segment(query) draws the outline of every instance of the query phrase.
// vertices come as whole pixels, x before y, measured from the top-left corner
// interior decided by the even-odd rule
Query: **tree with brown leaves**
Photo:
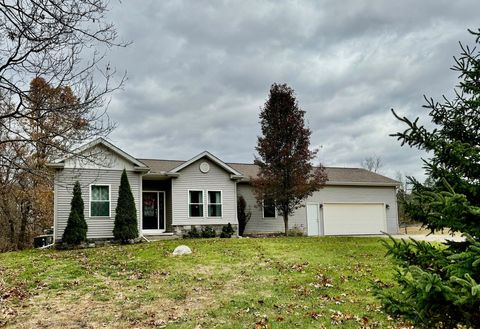
[[[273,201],[276,208],[283,217],[286,235],[288,235],[288,224],[289,216],[297,209],[303,206],[305,199],[323,186],[327,180],[326,172],[323,166],[313,167],[311,163],[319,150],[309,150],[311,130],[305,126],[304,116],[305,112],[300,109],[295,97],[294,90],[285,84],[272,84],[269,97],[260,114],[260,121],[263,136],[259,136],[256,149],[259,156],[255,158],[254,163],[259,166],[259,173],[257,178],[251,180],[258,203],[261,207],[264,200]]]
[[[29,246],[33,235],[42,233],[42,231],[52,225],[53,213],[53,179],[52,174],[45,165],[51,160],[59,155],[59,150],[70,147],[70,139],[83,135],[90,123],[82,117],[82,113],[76,113],[68,111],[50,111],[53,107],[76,108],[80,102],[69,87],[52,87],[45,79],[38,77],[31,80],[28,102],[28,106],[33,109],[31,117],[21,121],[24,134],[30,139],[30,143],[3,143],[3,150],[8,150],[13,159],[15,166],[0,166],[0,178],[3,188],[0,192],[0,197],[3,201],[0,207],[0,223],[8,223],[10,248],[19,249]],[[64,138],[56,138],[60,134]]]
[[[116,41],[118,35],[113,25],[105,21],[108,1],[102,0],[46,0],[30,1],[24,0],[8,1],[0,0],[0,68],[0,129],[3,133],[0,140],[0,145],[22,144],[28,147],[56,149],[56,153],[71,153],[71,145],[83,143],[87,139],[108,134],[114,127],[106,114],[106,96],[121,86],[124,80],[123,76],[114,83],[114,71],[104,59],[107,48],[126,45]],[[35,81],[29,82],[38,77],[42,77],[59,98],[49,97],[48,103],[41,101],[42,107],[38,108],[38,103]],[[30,169],[0,148],[0,165]],[[66,135],[69,126],[76,125],[78,116],[91,123],[80,135],[71,134]],[[31,121],[36,121],[43,126],[43,131],[47,138],[40,138],[28,130]],[[46,124],[42,121],[45,115],[58,119],[62,117],[63,129],[57,129],[57,125]],[[72,106],[62,98],[72,97],[72,90],[76,96],[76,105]],[[65,142],[49,144],[52,139]]]
[[[77,146],[94,137],[107,135],[115,127],[106,114],[107,96],[123,85],[125,75],[115,80],[115,71],[104,60],[109,48],[127,45],[118,41],[117,33],[113,24],[106,21],[108,0],[18,0],[8,1],[0,0],[0,115],[0,228],[0,249],[14,249],[28,246],[32,235],[39,233],[52,222],[52,177],[45,169],[45,164],[60,155],[71,154]]]

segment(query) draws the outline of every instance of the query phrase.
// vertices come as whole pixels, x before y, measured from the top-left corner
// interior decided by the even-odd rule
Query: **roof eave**
[[[377,182],[344,182],[332,181],[328,181],[324,184],[327,186],[359,186],[380,187],[397,187],[401,185],[399,183]],[[243,183],[250,183],[251,181],[251,177],[243,176],[239,181]]]
[[[230,174],[230,178],[233,180],[237,180],[239,181],[244,179],[246,177],[243,175],[236,175],[232,174],[231,176]]]
[[[399,186],[399,183],[381,182],[345,182],[331,181],[327,181],[325,185],[334,186],[370,186],[375,187],[373,186],[380,187],[395,187]]]
[[[130,162],[136,167],[141,168],[145,168],[149,169],[146,165],[134,157],[119,148],[106,140],[102,136],[79,147],[73,151],[66,157],[55,160],[52,164],[57,164],[65,162],[67,160],[77,156],[87,150],[96,146],[100,144],[109,149],[126,160]]]
[[[49,168],[56,169],[63,169],[64,167],[64,163],[62,162],[53,162],[52,163],[48,163],[45,165]]]
[[[171,177],[175,178],[180,176],[180,174],[179,173],[175,173],[163,171],[157,172],[151,172],[151,171],[144,175],[147,177]]]
[[[133,168],[135,172],[139,172],[148,173],[150,170],[150,168],[146,167],[142,167],[134,166],[134,168]]]

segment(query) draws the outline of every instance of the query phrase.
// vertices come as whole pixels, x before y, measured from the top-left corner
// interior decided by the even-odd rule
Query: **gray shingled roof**
[[[146,159],[137,159],[149,167],[151,170],[150,172],[153,174],[159,174],[165,172],[167,172],[177,167],[187,161],[173,160],[166,160]]]
[[[399,182],[379,174],[371,172],[365,169],[359,168],[326,167],[328,179],[327,185],[367,185],[390,186],[395,186],[399,184]],[[155,174],[161,174],[170,171],[186,161],[174,160],[138,159],[151,169],[150,173]],[[227,165],[240,172],[248,178],[256,177],[258,173],[258,166],[253,164],[237,163],[226,163]]]

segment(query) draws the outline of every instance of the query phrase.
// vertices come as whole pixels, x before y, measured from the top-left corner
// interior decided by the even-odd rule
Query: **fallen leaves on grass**
[[[304,297],[308,297],[312,294],[312,290],[309,288],[305,286],[296,286],[295,289],[298,295]]]
[[[327,295],[320,295],[319,298],[321,301],[326,302],[333,302],[338,305],[342,304],[346,302],[343,298],[347,296],[345,293],[340,294],[342,295],[336,296],[332,296],[334,297]]]
[[[15,298],[15,299],[19,300],[23,300],[29,297],[29,293],[25,290],[19,287],[14,287],[10,289],[2,292],[1,291],[0,301],[4,301]]]
[[[256,322],[254,328],[257,329],[270,329],[271,327],[270,323],[267,317],[263,317],[263,318]]]
[[[316,275],[316,278],[317,282],[316,282],[312,285],[316,288],[324,287],[331,288],[333,287],[333,280],[325,275],[321,273],[320,273]]]
[[[17,311],[14,309],[10,307],[2,307],[1,311],[1,315],[6,318],[16,317],[15,316],[17,315]]]
[[[297,263],[287,263],[279,261],[275,261],[274,263],[273,261],[273,267],[280,272],[292,272],[305,273],[305,269],[309,266],[309,262]],[[265,258],[265,262],[271,262],[271,260]]]
[[[307,316],[315,320],[316,320],[323,316],[324,315],[320,313],[315,311],[312,311],[307,313]]]
[[[360,329],[370,329],[379,327],[379,323],[375,321],[371,321],[368,317],[364,316],[358,316],[347,313],[342,313],[341,311],[335,310],[330,310],[331,314],[330,318],[333,325],[340,325],[347,321],[354,321],[361,325]]]

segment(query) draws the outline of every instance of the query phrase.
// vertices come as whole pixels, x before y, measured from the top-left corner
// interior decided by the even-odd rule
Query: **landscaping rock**
[[[192,252],[191,250],[188,246],[184,245],[179,245],[181,246],[177,246],[173,252],[173,254],[174,256],[183,255],[191,254]]]

